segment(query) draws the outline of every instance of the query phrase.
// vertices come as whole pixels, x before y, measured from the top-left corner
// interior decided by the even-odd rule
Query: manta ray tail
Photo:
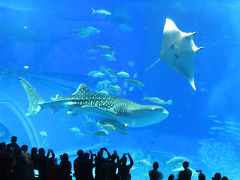
[[[23,78],[19,77],[18,79],[24,88],[27,94],[29,101],[29,106],[28,110],[26,114],[26,116],[32,116],[38,113],[41,109],[41,108],[40,104],[45,102],[44,101],[42,98],[33,86],[29,83]]]
[[[160,61],[160,58],[156,61],[145,70],[146,73],[149,69],[150,69],[156,64]]]

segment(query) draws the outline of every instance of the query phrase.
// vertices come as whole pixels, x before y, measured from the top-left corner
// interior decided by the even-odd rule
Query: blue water
[[[166,164],[162,163],[174,157],[187,157],[190,161],[190,167],[194,169],[202,169],[208,178],[218,171],[232,179],[238,179],[240,173],[239,169],[240,117],[239,109],[240,93],[239,69],[240,65],[239,57],[240,37],[239,15],[240,3],[234,0],[224,1],[165,1],[161,0],[121,1],[54,1],[33,1],[27,0],[17,1],[1,0],[0,5],[0,113],[0,130],[7,133],[1,135],[0,140],[4,141],[12,135],[18,136],[20,145],[27,144],[31,147],[35,146],[54,149],[57,154],[68,152],[74,160],[76,149],[83,149],[87,151],[90,147],[95,152],[105,145],[110,151],[117,149],[120,155],[125,152],[130,152],[133,156],[135,164],[131,172],[133,179],[148,179],[148,173],[154,161],[160,161],[160,169],[166,177],[171,173],[178,173],[172,170],[179,168],[179,164]],[[80,83],[86,83],[93,92],[99,80],[113,80],[107,75],[102,79],[87,76],[89,71],[99,70],[100,66],[108,67],[117,72],[124,71],[129,73],[131,80],[136,72],[136,79],[144,83],[144,88],[134,87],[133,91],[129,91],[130,85],[125,87],[122,79],[118,78],[117,84],[122,88],[122,93],[117,95],[142,104],[153,104],[143,100],[143,95],[159,97],[165,100],[171,99],[174,103],[170,106],[163,105],[169,112],[169,117],[163,121],[150,126],[127,129],[128,135],[122,135],[115,131],[110,133],[104,138],[89,135],[99,128],[95,125],[88,126],[84,122],[87,116],[81,115],[74,117],[62,110],[52,115],[49,110],[44,110],[32,117],[25,117],[28,106],[27,95],[16,78],[23,77],[33,85],[46,101],[58,94],[65,96],[71,95]],[[195,79],[197,91],[193,90],[187,81],[178,73],[161,61],[148,71],[144,71],[159,57],[164,25],[166,17],[172,19],[182,32],[198,32],[193,38],[196,45],[205,47],[195,55],[194,63]],[[108,61],[102,57],[103,51],[93,48],[93,44],[110,46],[113,50],[116,61]],[[101,31],[84,38],[78,35],[75,31],[92,26]],[[92,14],[91,8],[109,10],[113,15]],[[78,136],[70,128],[77,127],[84,136]],[[123,29],[119,24],[124,24]],[[98,117],[88,116],[93,119]]]

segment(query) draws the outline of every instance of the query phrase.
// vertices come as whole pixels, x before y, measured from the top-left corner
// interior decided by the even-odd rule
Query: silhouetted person
[[[77,180],[81,180],[83,177],[83,154],[84,154],[82,150],[78,150],[77,153],[78,157],[74,160],[74,175],[76,179]]]
[[[9,153],[7,152],[7,148],[6,143],[0,143],[0,179],[3,180],[9,180],[12,174],[11,175],[11,170],[12,160]]]
[[[39,172],[39,180],[45,180],[47,179],[48,167],[48,160],[46,156],[45,155],[45,150],[42,148],[40,148],[39,151],[39,156],[37,164]]]
[[[93,163],[93,155],[90,149],[91,158],[90,156],[89,153],[84,153],[83,158],[83,176],[84,178],[82,179],[93,180],[93,178],[94,180],[93,175],[92,171],[95,165]],[[90,157],[90,159],[88,158]]]
[[[28,149],[28,146],[27,145],[23,145],[21,149],[22,149],[23,154],[22,154],[26,162],[26,165],[24,173],[24,180],[32,180],[34,176],[33,165],[33,164],[31,160],[31,154],[27,153]]]
[[[179,172],[178,176],[178,180],[191,180],[192,172],[188,167],[189,167],[189,162],[186,161],[182,163],[184,170]]]
[[[225,175],[224,178],[223,176],[221,180],[228,180],[228,179]]]
[[[168,180],[174,180],[174,175],[172,173],[170,176],[169,174]]]
[[[122,180],[130,180],[131,178],[130,170],[132,167],[134,163],[132,159],[132,158],[129,153],[125,153],[122,157],[120,161],[119,170],[119,172],[118,173],[121,179]],[[127,161],[126,155],[128,155],[130,162],[130,164],[129,165],[125,164],[128,162]]]
[[[106,148],[101,148],[94,160],[95,160],[95,180],[106,180],[107,178],[107,173],[108,175],[107,170],[106,164],[107,159],[109,160],[111,155],[110,154]],[[105,151],[107,152],[108,158],[105,159],[103,156],[103,152]]]
[[[17,143],[17,137],[16,136],[12,136],[11,139],[11,144],[10,142],[7,146],[7,151],[10,153],[14,152],[16,148],[19,148],[19,145]]]
[[[23,158],[22,152],[20,148],[15,147],[14,151],[15,153],[14,152],[15,156],[15,162],[13,168],[13,179],[16,180],[25,180],[24,178],[24,174],[26,166],[26,162],[24,156]]]
[[[107,162],[108,174],[108,179],[113,180],[118,180],[118,175],[116,173],[118,166],[119,168],[120,163],[119,156],[118,156],[116,151],[114,151],[114,152],[111,156],[109,161]]]
[[[60,155],[61,162],[60,163],[61,176],[61,180],[67,180],[71,179],[71,162],[69,161],[68,154],[64,153],[61,157]]]
[[[205,176],[201,171],[198,177],[199,180],[206,180],[206,177]]]
[[[158,162],[154,162],[153,165],[153,170],[150,170],[149,173],[150,180],[162,180],[163,178],[163,174],[162,173],[158,171],[159,166]]]
[[[221,174],[220,173],[216,173],[212,179],[213,180],[221,180]]]

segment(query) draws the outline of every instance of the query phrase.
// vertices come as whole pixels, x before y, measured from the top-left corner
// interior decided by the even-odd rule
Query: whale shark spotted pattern
[[[31,116],[35,115],[40,111],[45,108],[50,108],[52,113],[56,112],[61,109],[67,109],[67,114],[77,115],[81,113],[88,113],[93,114],[109,119],[116,121],[124,125],[131,127],[140,127],[149,125],[157,123],[168,117],[168,111],[161,106],[149,105],[142,105],[126,99],[119,97],[111,95],[99,93],[93,93],[89,91],[88,87],[84,84],[80,84],[78,88],[71,96],[63,97],[58,95],[51,101],[45,102],[34,87],[24,79],[20,77],[19,80],[24,88],[28,96],[29,102],[29,108],[26,114],[27,116]]]

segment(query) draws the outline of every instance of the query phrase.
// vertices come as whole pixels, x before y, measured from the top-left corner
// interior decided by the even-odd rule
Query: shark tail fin
[[[156,61],[145,70],[146,73],[149,69],[150,69],[156,64],[160,61],[160,58]]]
[[[19,77],[18,79],[22,85],[26,92],[28,97],[29,102],[29,106],[28,110],[26,114],[26,116],[32,116],[36,114],[42,109],[40,105],[42,103],[44,103],[44,101],[35,88],[23,78]]]
[[[96,11],[92,8],[91,7],[92,11],[92,14],[96,13],[94,12]]]

